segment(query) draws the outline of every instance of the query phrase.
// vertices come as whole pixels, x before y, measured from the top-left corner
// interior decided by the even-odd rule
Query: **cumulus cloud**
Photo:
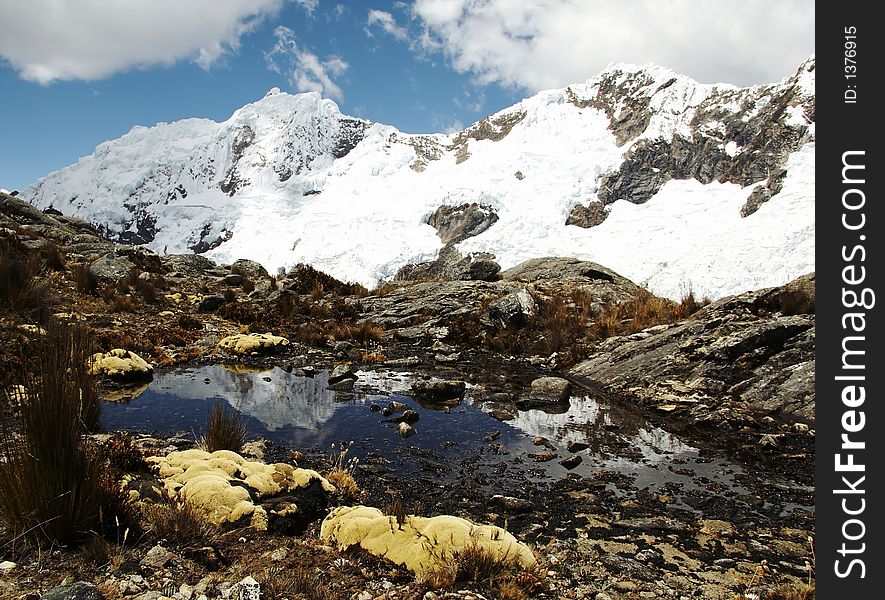
[[[214,64],[226,54],[237,50],[242,36],[251,31],[264,19],[278,13],[285,0],[187,0],[133,0],[109,2],[105,0],[78,0],[74,2],[61,2],[57,0],[0,0],[0,54],[24,79],[46,84],[59,80],[96,80],[131,69],[171,64],[189,58],[205,69]],[[318,0],[296,0],[309,12]]]
[[[398,24],[391,13],[375,9],[373,9],[368,12],[367,22],[365,30],[368,35],[372,36],[372,29],[376,27],[398,40],[403,41],[407,39],[408,35],[406,29]]]
[[[814,52],[814,0],[746,0],[739,2],[717,2],[701,0],[620,0],[546,0],[542,2],[515,2],[511,0],[415,0],[411,13],[420,30],[413,37],[416,45],[426,52],[443,53],[456,71],[473,74],[478,84],[495,83],[536,91],[586,80],[613,62],[658,63],[705,82],[725,82],[743,85],[776,81],[792,73],[804,59]]]
[[[339,101],[343,100],[343,92],[332,78],[341,76],[349,65],[341,58],[334,55],[322,61],[315,53],[298,45],[294,32],[289,27],[279,26],[274,31],[276,42],[274,46],[265,56],[268,68],[286,77],[295,90],[302,92],[315,91]]]

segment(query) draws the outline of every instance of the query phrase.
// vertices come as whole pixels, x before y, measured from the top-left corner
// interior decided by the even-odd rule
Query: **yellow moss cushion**
[[[275,348],[289,345],[289,340],[283,337],[273,335],[269,333],[262,334],[238,334],[226,337],[219,341],[219,347],[240,355],[251,354],[275,349]]]
[[[251,526],[262,531],[267,528],[267,516],[264,510],[252,502],[248,487],[258,498],[296,490],[308,486],[312,480],[317,479],[325,491],[333,493],[337,488],[314,470],[295,468],[284,463],[269,464],[246,459],[234,452],[222,450],[211,453],[197,449],[173,452],[163,457],[151,457],[146,460],[157,464],[161,482],[171,494],[178,494],[206,512],[208,520],[218,525],[228,522],[233,523],[251,514]]]
[[[398,525],[395,517],[385,515],[377,508],[363,506],[345,507],[334,509],[322,522],[320,535],[323,540],[342,549],[357,545],[373,554],[405,566],[421,577],[433,572],[449,564],[454,554],[474,544],[502,560],[511,561],[524,567],[535,565],[536,560],[530,548],[503,529],[490,525],[478,525],[459,517],[444,515],[429,518],[409,515],[402,525]]]
[[[150,377],[154,368],[142,358],[133,352],[117,348],[107,353],[97,353],[93,355],[90,364],[90,373],[94,375],[103,375],[111,378],[122,379],[137,379]]]

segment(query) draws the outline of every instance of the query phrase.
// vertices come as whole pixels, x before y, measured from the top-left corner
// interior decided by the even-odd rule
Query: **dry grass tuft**
[[[164,490],[161,503],[148,505],[144,510],[143,516],[148,529],[156,538],[165,540],[170,544],[184,551],[193,550],[216,544],[219,538],[219,531],[217,526],[207,520],[205,513],[183,498],[177,497],[172,497]]]
[[[0,517],[7,530],[39,545],[82,542],[93,531],[107,533],[129,522],[131,513],[127,498],[107,468],[104,457],[83,435],[97,426],[100,407],[87,366],[92,344],[82,329],[52,322],[45,337],[33,348],[34,354],[28,358],[23,381],[29,393],[28,400],[21,407],[16,437],[5,431],[0,447]]]
[[[325,477],[336,486],[339,495],[344,499],[355,499],[359,494],[360,490],[354,476],[360,460],[356,457],[347,457],[353,446],[353,440],[348,443],[341,442],[336,448],[336,444],[332,443],[330,456],[331,468]]]
[[[35,318],[41,321],[47,317],[49,307],[51,303],[49,288],[44,282],[36,279],[39,268],[38,262],[24,251],[6,240],[0,240],[0,312],[6,311],[28,317]]]
[[[246,436],[246,426],[244,420],[239,414],[229,409],[222,402],[216,402],[210,410],[206,430],[202,442],[210,453],[219,450],[229,450],[238,453],[242,451]]]

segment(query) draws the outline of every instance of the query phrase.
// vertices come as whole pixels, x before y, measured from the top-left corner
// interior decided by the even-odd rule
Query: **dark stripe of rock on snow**
[[[570,376],[599,383],[625,398],[665,413],[677,411],[695,421],[737,426],[767,415],[814,423],[815,367],[814,273],[801,277],[782,287],[760,290],[720,299],[678,324],[657,326],[635,334],[607,339],[601,344],[593,357],[578,364],[569,371]]]

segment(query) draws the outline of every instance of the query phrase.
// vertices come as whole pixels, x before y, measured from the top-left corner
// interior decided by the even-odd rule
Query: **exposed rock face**
[[[475,203],[457,205],[442,205],[430,216],[427,222],[436,229],[440,238],[444,244],[456,244],[470,237],[478,235],[490,227],[498,220],[498,216],[490,206],[482,205]]]
[[[574,259],[553,257],[529,260],[503,273],[502,280],[494,282],[474,281],[427,281],[410,285],[406,284],[382,296],[370,296],[360,300],[364,311],[372,314],[372,320],[400,339],[442,338],[447,335],[447,326],[452,320],[465,315],[480,315],[480,320],[490,327],[502,317],[501,306],[495,304],[506,296],[523,290],[530,295],[546,296],[580,291],[590,297],[595,308],[611,303],[617,304],[633,299],[641,289],[622,276],[596,263]],[[504,311],[519,321],[518,312],[530,311],[529,302],[523,297],[522,308],[513,307],[516,312]]]
[[[586,205],[578,204],[573,207],[565,223],[567,225],[574,225],[584,228],[590,228],[603,223],[608,215],[608,213],[603,202],[593,201]]]
[[[670,179],[696,179],[702,183],[709,183],[715,180],[747,186],[768,179],[765,189],[749,199],[742,216],[752,214],[758,206],[779,191],[788,157],[803,144],[813,140],[813,130],[808,125],[814,121],[815,103],[813,91],[804,86],[805,76],[815,70],[815,61],[811,59],[786,83],[740,90],[717,88],[707,95],[693,110],[687,130],[665,138],[653,137],[637,141],[628,151],[619,168],[604,175],[600,180],[597,196],[605,206],[621,199],[640,204],[646,202]],[[621,73],[615,69],[599,82],[597,94],[593,98],[581,99],[571,89],[570,100],[578,106],[591,106],[604,110],[611,120],[610,128],[621,146],[646,132],[655,114],[651,107],[655,97],[666,98],[666,89],[676,83],[676,78],[659,86],[646,72]]]
[[[812,273],[780,288],[771,288],[722,299],[704,308],[683,323],[655,327],[636,334],[605,340],[592,357],[575,366],[569,374],[595,381],[630,400],[668,412],[678,410],[698,415],[700,419],[717,421],[745,420],[761,413],[770,413],[813,422],[815,399],[814,381],[815,365],[814,277]]]

